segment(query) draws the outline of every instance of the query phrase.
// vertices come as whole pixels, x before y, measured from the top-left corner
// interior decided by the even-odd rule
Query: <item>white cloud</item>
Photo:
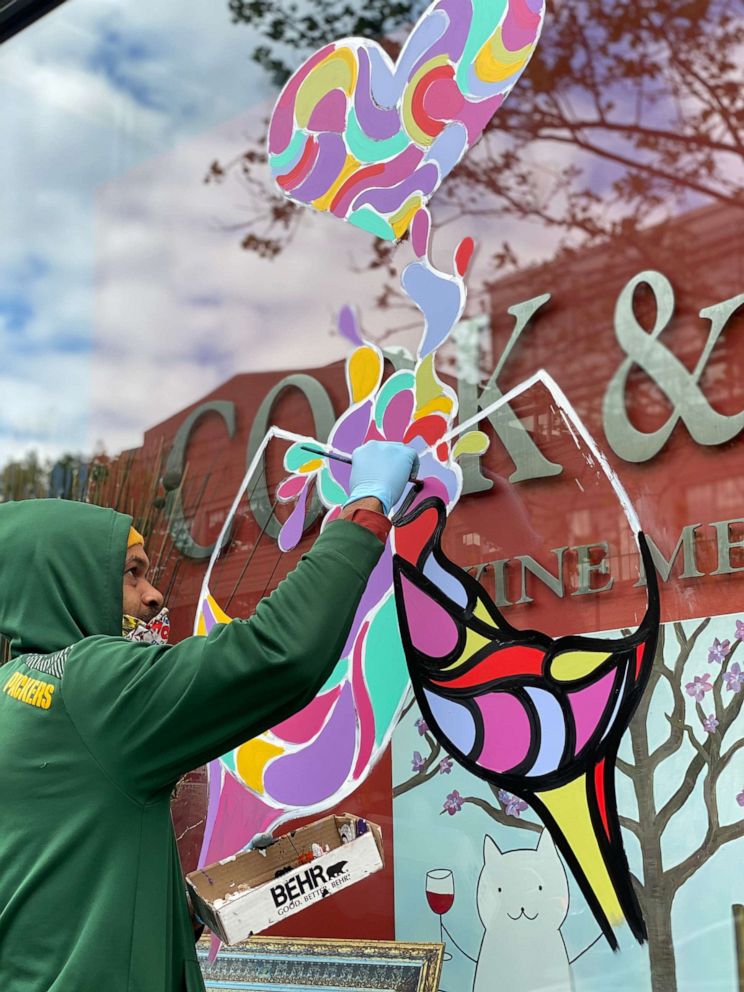
[[[0,456],[33,446],[45,450],[81,447],[98,434],[91,418],[88,357],[79,351],[81,343],[92,342],[96,256],[94,213],[97,190],[105,182],[216,121],[229,117],[267,92],[261,71],[250,59],[251,31],[231,24],[226,2],[185,6],[172,0],[142,5],[100,0],[78,0],[62,7],[4,45],[0,57],[0,303],[31,311],[20,339],[8,320],[0,321],[4,384],[0,399]],[[144,243],[133,247],[148,265]],[[130,425],[125,405],[120,420]],[[117,444],[125,431],[113,429]]]

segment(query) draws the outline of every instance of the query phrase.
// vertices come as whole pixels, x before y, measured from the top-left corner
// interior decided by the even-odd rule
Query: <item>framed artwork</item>
[[[208,961],[208,941],[201,940],[197,950],[207,990],[232,988],[259,992],[280,987],[284,990],[328,988],[388,992],[438,992],[443,958],[443,945],[436,943],[411,943],[391,941],[327,940],[264,937],[256,937],[241,945],[223,948],[213,962]]]

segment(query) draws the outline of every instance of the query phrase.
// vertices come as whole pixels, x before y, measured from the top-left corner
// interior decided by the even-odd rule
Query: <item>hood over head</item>
[[[53,499],[39,499],[0,504],[0,632],[10,639],[12,657],[27,653],[51,654],[93,634],[121,635],[123,572],[131,517],[112,510],[84,503]]]

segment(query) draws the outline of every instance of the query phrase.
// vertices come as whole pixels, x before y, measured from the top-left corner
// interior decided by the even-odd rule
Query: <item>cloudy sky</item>
[[[333,333],[334,315],[344,302],[357,303],[369,331],[380,332],[401,316],[373,310],[384,274],[354,271],[368,257],[369,235],[306,211],[298,239],[274,263],[240,250],[238,226],[249,205],[245,190],[235,178],[219,186],[202,183],[210,161],[235,158],[258,132],[277,95],[250,57],[255,41],[248,27],[231,23],[226,2],[130,4],[117,0],[71,0],[0,49],[0,344],[0,464],[31,449],[50,456],[68,450],[88,453],[101,442],[110,453],[140,443],[144,430],[195,400],[235,373],[257,369],[313,367],[344,356],[344,343]],[[443,263],[463,233],[448,227],[439,237],[437,248]],[[406,262],[409,249],[404,244],[399,261]]]
[[[166,0],[153,4],[129,4],[116,0],[72,0],[0,49],[0,346],[3,360],[0,372],[0,461],[33,447],[45,454],[69,448],[85,450],[100,437],[111,451],[121,443],[136,443],[151,414],[141,393],[134,388],[121,412],[124,423],[110,432],[97,424],[92,380],[104,370],[95,368],[98,252],[98,199],[112,182],[194,136],[270,97],[261,72],[249,58],[252,45],[248,28],[231,24],[226,3],[184,5]],[[117,369],[118,381],[133,375],[129,357]],[[141,229],[143,258],[147,253],[147,230]],[[132,414],[132,405],[141,407],[141,416]],[[176,410],[182,397],[173,397]]]
[[[218,185],[203,183],[210,162],[234,160],[261,132],[276,95],[251,55],[257,41],[248,27],[231,23],[227,0],[187,5],[171,0],[132,5],[120,0],[71,0],[0,48],[0,219],[0,464],[33,448],[45,456],[69,450],[88,454],[101,442],[110,453],[139,444],[145,430],[193,402],[239,371],[314,367],[344,356],[344,342],[333,332],[335,312],[346,302],[359,306],[365,328],[374,334],[411,323],[411,313],[381,310],[374,304],[386,280],[382,270],[367,271],[371,236],[307,209],[292,245],[271,263],[240,249],[241,224],[252,204],[237,175]],[[434,259],[443,267],[463,234],[474,234],[484,247],[468,282],[477,287],[493,250],[508,238],[523,259],[536,261],[550,257],[559,233],[526,222],[476,219],[438,229]],[[577,150],[564,143],[535,163],[534,186],[549,182],[558,168],[575,162]],[[394,336],[401,344],[416,345],[416,330]],[[404,243],[394,257],[400,269],[411,256]],[[262,164],[255,174],[269,188],[268,168]],[[611,182],[612,172],[604,171],[596,186]]]

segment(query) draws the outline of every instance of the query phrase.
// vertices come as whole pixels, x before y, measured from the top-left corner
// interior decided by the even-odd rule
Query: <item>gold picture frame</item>
[[[438,943],[411,943],[407,942],[261,937],[255,937],[241,944],[223,948],[213,963],[208,962],[208,941],[202,940],[196,947],[207,989],[229,989],[234,980],[236,989],[255,992],[281,984],[283,988],[301,990],[330,986],[352,990],[361,988],[383,992],[437,992],[441,975],[444,946]]]

